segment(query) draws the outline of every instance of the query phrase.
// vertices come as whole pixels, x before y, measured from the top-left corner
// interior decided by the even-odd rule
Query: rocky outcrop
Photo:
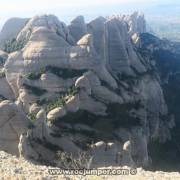
[[[8,99],[10,100],[14,100],[15,98],[14,99],[14,94],[12,90],[7,81],[5,73],[4,65],[8,57],[8,54],[1,50],[0,51],[0,101]]]
[[[106,45],[107,47],[105,52],[106,54],[106,58],[111,69],[118,74],[124,74],[132,76],[136,75],[135,74],[134,70],[135,70],[140,73],[142,73],[146,71],[146,69],[142,63],[139,59],[136,53],[133,49],[129,34],[128,33],[127,24],[123,21],[115,17],[107,21],[105,25],[106,27]]]
[[[19,153],[18,149],[19,139],[21,134],[26,132],[28,128],[29,124],[29,121],[26,116],[24,112],[23,112],[13,103],[9,101],[2,101],[0,104],[0,145],[0,149],[3,150],[12,154],[18,155]]]
[[[131,36],[132,40],[134,43],[135,44],[138,46],[140,45],[138,43],[139,39],[139,35],[143,33],[146,33],[146,22],[144,16],[144,14],[138,12],[134,12],[132,15],[124,16],[125,21],[128,23],[129,29],[129,33]]]
[[[79,16],[77,17],[71,21],[70,26],[69,24],[68,28],[70,32],[70,33],[74,39],[75,41],[76,42],[80,40],[82,36],[85,36],[83,35],[87,34],[87,28],[86,24],[84,20],[84,17],[83,16]]]
[[[4,25],[0,33],[0,47],[2,48],[4,47],[4,43],[8,42],[6,41],[11,41],[11,40],[16,38],[18,34],[25,25],[28,20],[29,19],[23,18],[12,18],[8,20]]]
[[[4,71],[2,69],[0,73],[0,77],[1,75],[0,80],[0,85],[1,83],[0,90],[0,101],[5,100],[15,100],[15,97],[13,92],[6,79],[4,75]]]
[[[146,22],[144,16],[144,14],[137,12],[135,12],[131,15],[123,17],[125,18],[125,19],[128,23],[129,27],[129,31],[131,35],[135,34],[136,33],[141,34],[146,32]]]
[[[63,38],[69,43],[73,43],[73,41],[72,37],[71,37],[68,29],[64,23],[59,21],[57,17],[53,15],[48,15],[50,16],[45,15],[43,16],[36,16],[29,20],[25,27],[20,31],[17,37],[17,41],[23,40],[24,39],[29,40],[29,38],[31,35],[34,28],[45,27],[47,28],[59,36]]]
[[[163,92],[159,82],[159,76],[149,59],[142,56],[134,45],[131,40],[133,33],[140,33],[145,30],[142,18],[137,13],[129,17],[112,17],[107,19],[100,17],[94,20],[86,25],[81,16],[72,21],[68,27],[56,17],[51,15],[34,16],[19,33],[16,40],[18,42],[24,39],[26,42],[23,48],[9,55],[4,67],[6,79],[13,92],[17,108],[26,113],[28,119],[32,121],[34,128],[30,130],[26,133],[21,135],[19,146],[20,155],[32,159],[51,162],[55,160],[57,151],[65,151],[77,157],[79,152],[88,152],[93,158],[92,167],[125,165],[134,166],[147,166],[150,161],[148,154],[148,141],[153,138],[159,141],[165,141],[171,138],[170,133],[171,126],[164,122],[162,117],[165,117],[169,115]],[[131,20],[133,22],[128,25]]]
[[[105,60],[104,56],[105,52],[105,44],[104,40],[105,30],[104,24],[106,21],[107,20],[103,17],[99,17],[93,20],[89,23],[87,24],[88,32],[93,35],[94,39],[93,37],[93,42],[94,48],[95,48],[97,53],[100,57],[101,61]]]

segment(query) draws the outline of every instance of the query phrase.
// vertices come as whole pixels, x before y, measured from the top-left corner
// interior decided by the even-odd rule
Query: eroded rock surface
[[[171,138],[170,129],[174,126],[169,126],[164,122],[162,117],[169,117],[168,110],[159,80],[159,75],[148,58],[145,58],[141,55],[132,41],[132,35],[138,35],[145,31],[145,24],[143,16],[136,13],[131,16],[118,16],[106,18],[100,17],[85,25],[84,18],[80,16],[73,20],[68,27],[56,17],[52,15],[35,16],[34,18],[30,19],[17,36],[16,41],[27,40],[23,48],[10,54],[4,66],[6,80],[14,96],[16,103],[16,107],[26,114],[29,120],[33,122],[34,128],[30,129],[27,134],[22,134],[27,127],[24,123],[22,130],[18,132],[22,135],[19,143],[20,154],[26,158],[52,162],[55,159],[57,151],[65,151],[72,154],[77,158],[79,151],[88,152],[95,158],[93,162],[95,166],[107,166],[111,165],[116,166],[122,165],[137,166],[147,166],[151,160],[148,154],[148,141],[153,138],[159,141],[165,141]],[[18,139],[13,148],[17,148]],[[26,122],[26,117],[21,118],[23,120]]]
[[[0,145],[0,149],[8,152],[12,154],[18,155],[19,153],[18,146],[19,142],[19,138],[21,134],[26,132],[30,123],[26,116],[24,112],[20,111],[22,110],[18,108],[17,105],[11,102],[6,100],[7,101],[2,101],[0,104]]]
[[[18,34],[25,25],[28,20],[29,19],[23,18],[12,18],[8,20],[3,27],[0,33],[0,47],[3,48],[6,42],[11,41],[13,39],[15,39]]]

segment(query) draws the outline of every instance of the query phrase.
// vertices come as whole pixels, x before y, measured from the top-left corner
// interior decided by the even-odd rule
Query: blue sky
[[[3,0],[5,1],[0,0],[0,28],[4,22],[11,17],[31,17],[37,14],[54,14],[58,16],[62,20],[68,22],[74,17],[81,14],[85,16],[86,20],[88,20],[96,16],[102,15],[106,16],[107,15],[115,14],[132,12],[133,11],[138,10],[151,13],[151,9],[160,6],[160,7],[164,6],[175,5],[180,7],[180,2],[177,3],[178,0],[125,0],[27,0],[29,1],[23,0]],[[179,11],[180,13],[180,8]]]

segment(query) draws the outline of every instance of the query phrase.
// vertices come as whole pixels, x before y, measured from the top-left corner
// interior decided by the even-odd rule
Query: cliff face
[[[179,122],[180,114],[179,115],[180,96],[179,94],[180,90],[179,82],[180,82],[179,76],[180,68],[180,43],[174,43],[166,40],[162,40],[148,33],[145,33],[140,35],[141,46],[139,50],[143,57],[146,58],[148,57],[153,64],[160,78],[160,84],[163,90],[164,95],[168,108],[169,112],[172,114],[176,124],[171,132],[172,139],[163,144],[160,144],[155,141],[150,143],[149,148],[150,155],[153,156],[154,161],[152,166],[155,167],[161,166],[166,170],[178,170],[180,158],[179,160],[179,137],[180,120]],[[168,119],[165,118],[163,122],[168,123]]]
[[[143,16],[136,13],[131,16],[112,17],[106,18],[100,17],[85,25],[83,17],[79,16],[68,26],[58,20],[55,16],[51,15],[37,16],[31,19],[17,35],[16,43],[24,41],[24,47],[10,54],[4,66],[5,75],[4,79],[9,87],[12,97],[5,96],[14,103],[8,101],[2,102],[10,106],[17,107],[19,114],[19,126],[23,130],[16,136],[21,140],[14,143],[14,153],[17,153],[18,146],[20,155],[30,159],[42,160],[52,162],[55,160],[57,151],[65,151],[73,154],[76,158],[80,151],[87,151],[93,157],[92,164],[93,167],[114,165],[146,166],[150,163],[151,158],[148,154],[148,144],[150,139],[156,139],[159,141],[164,142],[171,139],[170,129],[173,127],[173,119],[168,111],[160,81],[160,76],[156,71],[154,64],[149,58],[142,55],[132,41],[132,37],[135,33],[138,40],[140,33],[145,32],[145,24]],[[1,139],[2,149],[13,153],[3,145],[5,140]],[[10,139],[8,131],[3,132],[6,137]],[[0,122],[3,127],[3,117],[0,115]],[[31,124],[31,129],[25,130]],[[0,87],[0,91],[5,87]],[[23,117],[25,113],[27,117]]]

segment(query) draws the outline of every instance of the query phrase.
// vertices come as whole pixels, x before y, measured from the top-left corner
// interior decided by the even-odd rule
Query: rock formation
[[[83,16],[79,16],[77,17],[73,20],[71,22],[69,26],[68,27],[68,28],[70,32],[70,33],[74,39],[75,41],[76,42],[81,39],[81,37],[85,35],[86,33],[87,35],[87,28],[86,24],[84,20],[84,17]]]
[[[21,156],[31,159],[53,162],[55,159],[57,151],[65,151],[77,157],[79,152],[89,152],[93,158],[92,166],[107,166],[111,165],[116,166],[122,165],[141,166],[146,166],[150,163],[150,158],[148,154],[148,142],[152,139],[164,142],[171,139],[170,129],[173,127],[164,122],[162,118],[167,117],[169,123],[170,122],[168,109],[164,97],[163,91],[159,81],[160,77],[152,63],[149,61],[149,57],[144,58],[132,41],[132,37],[135,33],[139,40],[139,35],[145,31],[145,24],[144,17],[136,13],[130,16],[119,16],[106,18],[100,17],[85,25],[84,18],[80,16],[73,20],[68,27],[56,17],[52,15],[48,15],[36,16],[28,21],[18,34],[16,38],[16,43],[24,41],[24,47],[15,52],[9,54],[3,69],[5,73],[5,81],[9,89],[9,94],[4,97],[16,103],[7,102],[14,108],[17,108],[20,115],[18,123],[20,128],[18,139],[21,135],[19,146]],[[26,124],[29,118],[33,125],[28,131]],[[18,146],[17,141],[12,145],[15,150]],[[0,147],[5,150],[4,142],[2,140]],[[11,116],[8,110],[3,116]],[[0,110],[7,101],[3,101]],[[7,130],[4,134],[6,137]]]
[[[18,149],[19,139],[21,134],[26,132],[30,123],[26,116],[24,112],[23,112],[13,103],[9,101],[4,101],[0,103],[0,110],[1,108],[0,115],[0,149],[8,152],[12,154],[14,154],[18,155],[19,153]]]
[[[169,116],[162,117],[164,122],[170,127],[174,127],[171,133],[171,140],[163,144],[159,144],[156,142],[149,142],[149,154],[155,159],[152,162],[152,166],[156,168],[161,165],[164,161],[169,163],[164,163],[165,170],[178,170],[179,163],[180,159],[178,158],[179,150],[179,137],[180,139],[179,132],[180,124],[179,120],[180,116],[179,111],[180,100],[179,102],[180,94],[179,96],[180,88],[179,83],[180,79],[179,75],[180,69],[180,44],[178,43],[171,42],[167,40],[163,40],[158,38],[153,35],[146,33],[140,34],[140,43],[141,45],[139,50],[144,58],[150,57],[149,59],[151,64],[156,68],[156,72],[159,74],[160,80],[160,84],[162,88],[169,112]],[[166,129],[162,128],[160,129],[166,132]],[[162,141],[164,138],[164,134],[162,134]],[[168,131],[165,133],[168,134]],[[175,122],[175,127],[174,125]]]
[[[20,18],[12,18],[8,20],[3,27],[0,33],[0,47],[3,48],[5,43],[8,41],[12,40],[12,39],[16,38],[17,35],[25,25],[28,20],[29,19],[23,18],[24,19]]]

